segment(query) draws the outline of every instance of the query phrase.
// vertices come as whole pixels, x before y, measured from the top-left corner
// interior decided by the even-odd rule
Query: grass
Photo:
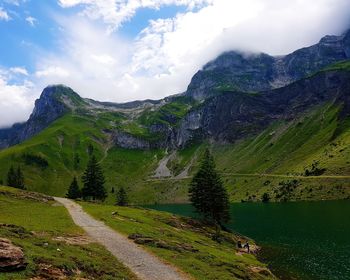
[[[348,198],[350,194],[350,189],[346,187],[350,181],[350,177],[337,178],[332,176],[350,176],[349,160],[350,156],[349,146],[350,142],[350,132],[348,128],[335,138],[334,136],[339,126],[344,124],[337,118],[340,107],[328,104],[312,109],[294,121],[276,123],[256,137],[242,141],[234,145],[230,145],[214,148],[214,153],[219,169],[224,175],[224,181],[231,194],[231,200],[236,201],[248,198],[254,194],[259,200],[263,192],[273,193],[282,180],[300,180],[298,188],[301,194],[295,194],[294,199],[309,200],[344,198]],[[317,176],[309,178],[304,177],[306,169],[310,169],[314,163],[325,170],[324,176],[328,177]],[[290,177],[284,178],[276,176],[269,177],[269,174],[287,175]],[[339,185],[343,186],[341,192],[335,187]],[[313,188],[312,195],[307,189]]]
[[[53,195],[64,196],[73,177],[81,178],[89,157],[89,147],[93,147],[94,153],[100,162],[106,178],[106,187],[108,195],[107,203],[114,204],[115,194],[111,192],[112,188],[117,189],[122,186],[127,190],[131,203],[138,204],[186,202],[189,180],[153,180],[152,176],[159,162],[165,156],[165,151],[160,149],[146,151],[125,149],[113,147],[112,139],[108,131],[125,125],[126,116],[120,113],[99,112],[95,115],[70,113],[54,122],[51,126],[32,138],[18,145],[0,151],[0,183],[6,181],[6,174],[11,165],[20,166],[24,172],[27,189]],[[274,192],[280,181],[277,176],[271,179],[270,175],[284,175],[295,176],[296,180],[314,165],[326,170],[323,175],[330,176],[350,175],[350,118],[340,118],[341,105],[328,103],[310,109],[293,120],[276,121],[258,135],[228,144],[213,145],[212,149],[217,165],[218,171],[223,174],[225,185],[229,191],[231,201],[252,200],[259,200],[263,192],[268,192],[274,197]],[[309,177],[300,181],[300,191],[304,190],[302,194],[293,196],[293,199],[315,200],[320,199],[344,199],[350,196],[349,184],[350,179],[333,177],[332,180],[322,177]],[[190,177],[197,170],[202,151],[211,144],[205,143],[195,143],[176,152],[176,157],[168,162],[168,167],[176,177],[189,165]],[[136,120],[129,124],[135,135],[145,136],[149,131]],[[155,112],[160,112],[164,106],[176,107],[178,103],[183,105],[185,101],[180,98],[163,106]],[[312,196],[306,189],[312,185]],[[178,110],[179,118],[186,111]],[[271,181],[270,187],[265,185],[265,181]],[[40,160],[49,164],[36,164]],[[337,186],[342,186],[342,191],[338,191]]]
[[[22,247],[28,264],[26,269],[20,272],[0,273],[0,279],[28,279],[37,276],[47,279],[56,273],[69,279],[75,279],[78,277],[89,279],[137,279],[134,275],[101,246],[95,243],[71,245],[63,241],[58,241],[57,237],[64,238],[69,238],[83,235],[83,231],[73,223],[65,208],[52,201],[47,201],[46,198],[38,194],[33,194],[6,187],[0,187],[0,237],[9,239],[16,245]]]
[[[339,119],[338,115],[341,107],[329,103],[313,108],[296,119],[291,121],[276,122],[258,135],[232,144],[216,145],[211,148],[216,161],[218,170],[222,175],[224,184],[229,192],[230,200],[234,202],[243,200],[248,201],[260,201],[264,192],[268,192],[273,200],[280,200],[277,195],[282,185],[288,181],[297,180],[298,184],[289,197],[290,200],[350,199],[350,184],[350,132],[349,119]],[[185,167],[189,159],[195,158],[191,174],[197,170],[201,152],[196,155],[194,146],[180,151],[175,159],[168,165],[176,174]],[[189,179],[184,180],[161,180],[152,183],[160,190],[164,190],[170,185],[175,186],[178,195],[186,202],[186,195],[180,195],[186,193]],[[315,164],[326,171],[322,176],[313,176],[305,177],[305,171]],[[187,154],[185,164],[181,164],[182,157],[181,153]],[[164,195],[171,193],[167,192],[157,200],[164,202]],[[203,150],[207,145],[203,144],[199,150]],[[174,200],[170,195],[168,203]],[[149,190],[153,185],[149,184]],[[158,201],[149,201],[153,203]]]
[[[172,127],[175,127],[179,125],[180,120],[184,117],[194,104],[194,101],[185,97],[179,97],[174,100],[162,106],[154,111],[147,110],[142,114],[138,120],[139,123],[145,126],[149,126],[157,124],[163,124],[168,125]]]
[[[176,266],[196,279],[268,279],[273,278],[265,265],[258,261],[254,255],[248,254],[236,254],[236,243],[239,238],[244,238],[233,234],[225,233],[222,243],[215,242],[211,238],[214,232],[212,228],[199,224],[193,225],[194,221],[187,218],[176,216],[168,213],[139,208],[120,207],[107,205],[99,205],[83,202],[82,205],[87,212],[96,218],[103,221],[112,228],[126,235],[137,234],[148,238],[153,241],[143,245],[145,248],[166,261]],[[254,272],[254,267],[260,267],[261,273]]]
[[[167,167],[171,170],[174,175],[178,175],[179,174],[188,166],[190,166],[189,172],[190,171],[194,169],[194,165],[197,163],[201,156],[204,150],[205,144],[201,144],[197,143],[198,144],[193,144],[186,147],[176,152],[176,156],[170,161],[168,162]]]
[[[323,69],[322,71],[330,71],[341,70],[350,71],[350,60],[343,60],[345,61],[341,61],[333,64]]]
[[[18,166],[19,164],[24,172],[25,182],[27,189],[44,193],[51,195],[64,196],[73,177],[76,176],[80,179],[87,164],[89,156],[89,146],[93,147],[94,153],[98,159],[102,160],[101,165],[106,177],[106,185],[109,195],[108,201],[114,201],[114,194],[110,194],[111,187],[117,188],[123,186],[129,189],[146,177],[151,175],[163,154],[160,150],[143,151],[139,150],[130,150],[118,148],[113,148],[107,149],[108,145],[108,136],[102,132],[102,129],[108,127],[114,116],[117,123],[120,119],[120,114],[103,114],[102,118],[98,118],[97,122],[94,116],[84,116],[69,114],[54,122],[51,126],[29,140],[17,145],[4,150],[0,151],[0,179],[5,183],[7,172],[11,165]],[[48,166],[44,168],[35,163],[28,164],[28,155],[32,158],[40,158],[47,161]]]

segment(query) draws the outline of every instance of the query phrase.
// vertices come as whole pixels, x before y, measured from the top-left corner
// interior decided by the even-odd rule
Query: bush
[[[261,199],[263,200],[261,201],[265,203],[270,201],[270,195],[267,193],[265,193],[263,194]]]
[[[47,168],[49,165],[48,161],[46,159],[39,155],[29,154],[23,154],[22,157],[26,165],[36,165],[41,168]]]

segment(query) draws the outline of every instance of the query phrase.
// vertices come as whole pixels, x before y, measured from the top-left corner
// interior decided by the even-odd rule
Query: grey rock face
[[[350,72],[335,72],[322,72],[312,77],[298,81],[282,88],[267,91],[256,94],[252,94],[241,92],[226,92],[208,99],[200,108],[189,113],[183,120],[180,127],[176,133],[176,145],[180,147],[184,146],[188,142],[199,137],[202,139],[212,139],[217,141],[230,142],[258,133],[264,129],[275,120],[291,119],[295,118],[298,114],[318,104],[326,102],[336,102],[343,105],[343,116],[350,114]]]
[[[144,150],[146,149],[150,149],[151,146],[149,142],[145,140],[137,138],[129,134],[123,132],[117,131],[116,131],[114,136],[113,138],[116,145],[123,148],[134,149],[140,149]]]

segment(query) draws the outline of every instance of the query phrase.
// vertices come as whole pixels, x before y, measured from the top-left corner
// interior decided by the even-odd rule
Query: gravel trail
[[[55,197],[55,200],[62,204],[67,208],[75,223],[86,231],[88,235],[98,242],[106,247],[116,258],[133,271],[138,278],[145,280],[189,280],[186,276],[175,268],[164,263],[156,257],[131,241],[126,237],[118,233],[107,226],[102,222],[96,220],[85,212],[80,205],[68,199]]]

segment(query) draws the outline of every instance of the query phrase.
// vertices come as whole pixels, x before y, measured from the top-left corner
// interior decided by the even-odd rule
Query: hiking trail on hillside
[[[133,272],[135,273],[138,278],[145,280],[184,280],[189,279],[186,275],[170,265],[164,263],[156,257],[131,241],[123,235],[113,230],[100,221],[97,221],[85,212],[80,205],[68,199],[55,197],[56,201],[64,205],[67,209],[75,223],[86,231],[88,235],[101,244]]]

